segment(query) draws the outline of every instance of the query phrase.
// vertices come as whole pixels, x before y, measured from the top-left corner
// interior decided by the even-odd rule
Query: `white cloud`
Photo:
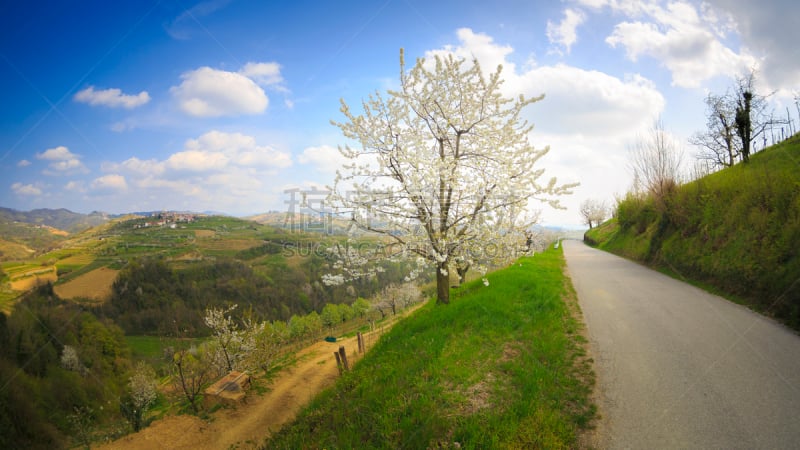
[[[239,133],[231,133],[213,130],[193,139],[188,139],[180,149],[162,159],[143,159],[131,157],[120,162],[104,162],[100,168],[109,175],[98,178],[91,186],[92,190],[101,193],[115,193],[125,204],[136,205],[144,209],[188,209],[200,211],[214,209],[232,213],[256,213],[262,208],[269,209],[264,203],[266,197],[271,196],[266,187],[281,174],[281,170],[292,165],[291,155],[258,142],[255,137]]]
[[[24,160],[20,160],[17,164],[17,167],[21,167],[19,168],[30,166],[32,163],[30,161],[23,159]]]
[[[132,157],[122,162],[104,162],[101,167],[104,172],[123,172],[136,177],[159,177],[170,171],[170,177],[176,176],[175,172],[194,172],[199,173],[229,171],[237,169],[273,170],[289,167],[292,163],[290,154],[276,150],[269,146],[258,144],[254,137],[238,133],[230,133],[212,130],[195,139],[190,139],[186,141],[182,150],[174,153],[162,161],[154,159],[144,160]]]
[[[13,184],[12,183],[11,188],[15,194],[25,196],[39,196],[42,194],[42,190],[38,187],[31,184],[24,184],[17,182]]]
[[[59,146],[54,148],[48,149],[44,152],[35,154],[37,159],[54,161],[60,161],[73,159],[77,159],[77,155],[71,153],[67,147],[63,146]]]
[[[125,177],[118,174],[110,174],[99,177],[92,181],[91,186],[91,190],[103,193],[110,193],[126,191],[128,187]]]
[[[587,70],[563,64],[548,66],[533,66],[518,70],[506,57],[513,51],[512,47],[496,45],[488,35],[474,33],[468,29],[460,29],[458,35],[461,45],[456,47],[448,46],[443,49],[426,52],[426,55],[452,53],[458,56],[481,55],[492,64],[487,64],[479,57],[483,70],[500,64],[504,66],[503,77],[505,81],[502,87],[505,96],[515,97],[523,93],[527,98],[545,94],[544,100],[529,107],[526,111],[527,116],[536,126],[534,137],[538,133],[597,136],[628,136],[649,125],[661,112],[665,105],[665,100],[652,81],[634,73],[621,79],[599,71]]]
[[[500,46],[493,42],[493,38],[483,33],[476,33],[468,28],[459,28],[456,33],[461,45],[455,47],[447,44],[443,49],[430,50],[425,52],[426,64],[432,64],[433,58],[437,55],[443,56],[449,54],[468,60],[477,59],[481,66],[482,71],[487,72],[493,72],[497,69],[498,65],[503,65],[506,71],[503,73],[507,74],[514,71],[515,65],[506,60],[506,56],[513,52],[512,46]]]
[[[581,10],[568,8],[564,10],[564,17],[560,23],[556,24],[550,21],[547,22],[546,34],[551,43],[563,47],[568,55],[572,46],[577,40],[577,27],[584,23],[586,16]]]
[[[284,81],[281,75],[281,65],[275,62],[260,63],[248,62],[242,68],[239,72],[242,75],[251,79],[261,85],[279,85]]]
[[[537,91],[545,93],[545,99],[529,108],[529,115],[539,131],[569,135],[602,136],[626,136],[650,124],[653,118],[659,115],[665,106],[665,100],[663,96],[650,81],[636,74],[628,75],[624,80],[598,71],[590,71],[562,64],[554,66],[546,66],[532,69],[519,81],[527,95],[534,95]]]
[[[768,82],[770,89],[796,89],[800,84],[800,28],[798,21],[800,14],[800,4],[795,0],[777,0],[763,1],[741,0],[707,0],[721,16],[732,17],[743,44],[759,55],[764,55],[761,65],[760,75]]]
[[[325,145],[320,146],[314,146],[306,148],[298,157],[298,161],[302,164],[308,164],[313,166],[318,170],[328,173],[335,173],[336,170],[341,168],[345,164],[351,163],[351,161],[343,156],[336,147]]]
[[[583,6],[589,7],[594,9],[598,9],[602,7],[607,5],[609,2],[609,0],[578,0],[575,2]]]
[[[229,160],[223,153],[196,151],[192,149],[187,151],[179,152],[172,155],[166,160],[166,165],[169,169],[176,170],[185,170],[199,172],[203,172],[215,170],[223,170],[227,165]]]
[[[59,146],[54,148],[48,149],[45,152],[36,154],[36,158],[42,160],[51,161],[48,165],[48,169],[43,172],[48,175],[64,175],[78,173],[86,173],[88,170],[79,159],[81,157],[71,152],[66,146]]]
[[[86,190],[84,182],[79,180],[72,180],[67,183],[64,187],[65,190],[69,191],[82,193],[86,192]]]
[[[71,160],[57,161],[53,162],[49,164],[49,167],[57,172],[67,172],[75,170],[80,170],[85,168],[79,160],[75,159],[69,159]]]
[[[165,164],[154,159],[146,160],[142,160],[136,157],[132,157],[120,163],[112,163],[106,162],[102,164],[101,169],[105,172],[123,172],[141,175],[161,175],[165,170]]]
[[[184,146],[189,151],[197,152],[196,158],[202,158],[201,154],[206,154],[205,159],[212,161],[220,165],[231,165],[243,167],[266,168],[286,168],[292,164],[291,157],[288,153],[278,151],[268,146],[259,145],[254,137],[236,133],[228,133],[214,130],[204,134],[197,139],[189,139]]]
[[[498,64],[503,64],[503,94],[509,98],[523,94],[530,98],[545,93],[545,99],[524,110],[525,117],[536,126],[530,138],[537,147],[550,146],[551,152],[542,159],[540,167],[545,169],[544,178],[555,176],[563,183],[579,181],[585,185],[576,190],[576,195],[564,197],[561,201],[568,211],[555,211],[549,208],[543,208],[545,222],[549,224],[576,224],[580,222],[577,211],[581,193],[611,202],[614,193],[630,185],[630,175],[625,168],[626,144],[639,132],[650,125],[653,119],[661,114],[666,101],[653,82],[638,74],[629,74],[624,79],[594,70],[588,70],[563,64],[548,66],[528,65],[518,68],[508,60],[513,48],[494,43],[490,36],[475,33],[468,29],[461,29],[458,33],[460,45],[429,51],[426,55],[453,53],[461,57],[477,56],[484,70],[493,71]]]
[[[635,61],[642,56],[649,56],[654,58],[671,72],[673,85],[692,88],[699,87],[701,83],[718,75],[737,76],[759,62],[747,49],[742,49],[737,52],[723,44],[724,33],[731,28],[729,23],[721,21],[718,16],[706,8],[700,11],[693,5],[684,1],[674,1],[663,7],[656,3],[634,5],[610,3],[611,8],[641,20],[619,22],[605,41],[612,47],[621,46],[630,60]]]
[[[150,97],[147,91],[143,91],[135,95],[123,94],[121,90],[114,88],[94,91],[94,86],[90,86],[74,95],[74,100],[76,101],[89,104],[93,106],[105,106],[113,108],[120,107],[127,109],[132,109],[150,102]]]
[[[269,103],[265,92],[251,79],[239,73],[213,69],[209,67],[202,67],[193,71],[187,72],[181,75],[182,83],[177,86],[173,86],[170,91],[177,101],[181,110],[190,115],[198,117],[215,117],[259,114],[265,111]]]

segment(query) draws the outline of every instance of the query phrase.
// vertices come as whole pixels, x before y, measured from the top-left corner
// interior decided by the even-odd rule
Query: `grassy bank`
[[[519,260],[514,266],[488,275],[490,286],[484,286],[479,279],[462,287],[449,306],[438,306],[431,302],[413,316],[396,325],[357,366],[338,381],[335,387],[321,394],[295,421],[273,436],[264,448],[456,448],[456,443],[462,448],[574,448],[579,432],[589,425],[596,412],[589,399],[594,376],[582,348],[578,321],[571,316],[568,302],[574,302],[574,294],[563,274],[563,255],[559,249]]]
[[[706,285],[740,299],[755,309],[774,317],[796,329],[800,329],[800,196],[800,134],[754,155],[749,164],[739,164],[679,187],[659,209],[651,198],[627,197],[618,207],[617,218],[588,233],[588,241],[596,243],[600,248],[670,271],[682,278]]]

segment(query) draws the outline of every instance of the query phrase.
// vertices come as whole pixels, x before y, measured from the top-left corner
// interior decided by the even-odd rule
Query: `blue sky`
[[[0,206],[24,209],[64,207],[78,212],[103,211],[113,213],[148,210],[218,211],[241,216],[286,208],[286,189],[328,185],[342,160],[335,147],[346,142],[329,120],[341,120],[339,98],[355,106],[372,92],[397,86],[401,46],[410,60],[443,51],[479,59],[486,70],[503,63],[506,94],[546,95],[544,100],[528,108],[528,117],[536,126],[530,138],[534,145],[552,148],[540,165],[561,181],[582,183],[572,196],[562,199],[566,212],[542,207],[545,224],[580,224],[577,206],[588,197],[611,202],[631,186],[627,148],[658,116],[684,150],[688,168],[694,151],[686,139],[705,125],[703,99],[708,91],[722,93],[742,71],[757,66],[762,92],[776,92],[770,99],[777,110],[798,120],[794,97],[800,89],[800,6],[793,0],[753,2],[747,0],[671,1],[585,0],[548,1],[434,1],[396,0],[368,2],[172,1],[124,2],[8,2],[0,5],[0,117]]]

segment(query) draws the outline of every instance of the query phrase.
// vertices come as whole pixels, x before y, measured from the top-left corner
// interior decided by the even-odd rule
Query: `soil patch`
[[[208,238],[213,237],[216,233],[212,230],[199,229],[194,231],[195,233],[196,238]]]
[[[55,266],[43,269],[38,269],[24,273],[25,274],[15,275],[14,279],[10,282],[11,289],[17,291],[27,291],[32,289],[41,284],[57,281],[57,274]]]
[[[101,302],[107,300],[111,293],[113,284],[119,271],[104,267],[91,271],[72,280],[63,284],[55,286],[54,290],[57,295],[64,299],[71,299],[79,297],[87,298]]]

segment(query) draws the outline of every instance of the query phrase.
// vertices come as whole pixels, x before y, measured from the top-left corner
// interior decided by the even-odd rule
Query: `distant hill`
[[[348,220],[338,217],[333,217],[328,215],[310,214],[299,212],[294,213],[270,211],[269,212],[246,217],[242,219],[253,221],[263,225],[267,225],[278,228],[301,230],[309,232],[316,232],[340,234],[348,232],[356,232],[352,223]]]
[[[756,309],[774,317],[795,328],[800,330],[800,172],[797,165],[800,160],[800,133],[787,140],[753,155],[748,165],[741,163],[678,187],[659,208],[650,197],[629,196],[618,204],[616,218],[588,232],[586,240],[604,249],[666,270],[686,279],[701,283],[740,299]]]
[[[87,214],[76,213],[66,209],[36,209],[29,211],[20,211],[8,208],[0,207],[0,222],[22,222],[34,225],[44,225],[71,233],[82,231],[105,223],[110,219],[107,214],[99,212],[94,212]]]

